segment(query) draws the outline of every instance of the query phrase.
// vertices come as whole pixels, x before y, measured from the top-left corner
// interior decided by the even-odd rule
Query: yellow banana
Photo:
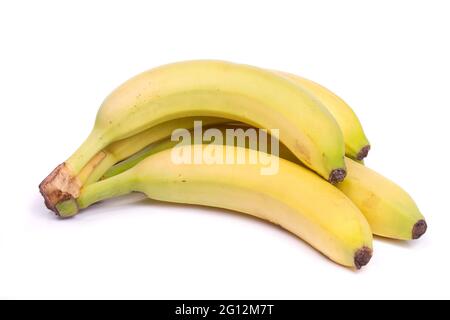
[[[341,182],[345,176],[345,165],[344,158],[345,148],[342,133],[334,118],[325,107],[304,90],[287,79],[272,72],[254,67],[218,61],[193,61],[172,64],[148,71],[133,78],[122,85],[106,98],[97,115],[95,126],[90,135],[75,153],[64,163],[56,168],[40,185],[40,190],[45,199],[47,207],[56,211],[55,205],[64,200],[77,197],[82,184],[76,177],[87,163],[103,149],[112,143],[132,136],[161,123],[174,119],[191,116],[207,116],[228,118],[266,129],[280,129],[280,140],[307,166],[332,183]]]
[[[279,73],[290,79],[310,93],[323,104],[334,117],[339,125],[344,136],[346,155],[355,160],[362,160],[367,156],[370,149],[370,144],[364,132],[361,124],[357,116],[347,103],[331,91],[317,83],[296,75],[284,72]]]
[[[337,184],[337,186],[361,211],[368,221],[374,234],[385,237],[402,240],[407,240],[418,239],[425,233],[427,226],[424,216],[420,212],[417,206],[411,197],[402,188],[376,172],[364,166],[349,158],[346,158],[346,164],[348,173],[344,182]],[[103,178],[109,178],[128,170],[147,157],[151,155],[173,147],[178,143],[167,138],[163,141],[150,145],[145,149],[132,157],[114,166],[106,172]],[[284,145],[280,145],[279,152],[281,157],[295,163],[301,164],[295,157]],[[228,128],[242,127],[242,124],[232,126],[224,124],[217,126],[223,133]],[[134,150],[133,146],[130,142],[126,148]],[[126,139],[122,142],[126,145]]]
[[[141,150],[148,145],[170,135],[172,131],[178,128],[191,128],[195,120],[202,121],[204,126],[212,124],[228,123],[229,119],[205,117],[191,117],[172,120],[147,130],[137,135],[133,136],[133,140],[126,139],[113,143],[102,151],[89,162],[81,172],[78,177],[82,184],[89,184],[95,182],[106,173],[108,169],[116,163],[121,161],[127,158]],[[305,78],[284,72],[278,72],[283,76],[287,77],[301,87],[320,101],[335,118],[343,133],[345,145],[346,156],[351,158],[363,164],[363,158],[367,156],[370,146],[369,142],[363,130],[362,126],[353,110],[338,96],[323,86]]]
[[[369,223],[374,234],[390,238],[402,240],[410,240],[419,238],[427,231],[427,225],[423,216],[414,201],[409,194],[396,184],[374,171],[356,162],[351,159],[347,158],[346,162],[348,170],[348,174],[345,181],[336,186],[352,200],[365,216]]]
[[[370,145],[358,118],[348,104],[335,94],[328,89],[315,82],[299,76],[285,72],[275,71],[291,80],[301,87],[321,102],[334,117],[340,127],[344,137],[346,156],[362,164],[370,149]],[[154,142],[159,139],[154,138],[151,142],[149,137],[156,137],[167,136],[172,132],[168,132],[172,127],[172,131],[178,128],[190,128],[195,120],[203,121],[203,125],[207,126],[212,118],[217,120],[210,124],[218,124],[228,122],[228,119],[215,118],[201,117],[190,118],[171,120],[175,123],[168,122],[161,126],[157,126],[135,136],[134,141],[122,140],[115,143],[110,146],[104,151],[106,155],[94,157],[78,176],[83,184],[84,178],[94,170],[87,183],[91,183],[97,181],[111,166],[120,161],[143,149],[143,145],[142,141],[147,141],[146,146]],[[98,160],[104,159],[101,164],[95,165]],[[131,151],[125,153],[121,152],[123,149]],[[130,150],[132,145],[136,145],[134,149]],[[126,146],[121,147],[122,143]]]
[[[76,205],[81,209],[101,200],[135,191],[145,193],[149,198],[162,201],[217,207],[242,212],[277,224],[300,237],[332,260],[345,266],[360,268],[369,262],[372,254],[372,234],[368,223],[357,207],[339,190],[309,170],[280,158],[278,174],[266,176],[260,174],[262,165],[258,163],[230,164],[202,164],[188,163],[176,164],[173,160],[173,152],[180,153],[203,154],[205,150],[203,145],[187,145],[169,149],[148,157],[133,168],[117,176],[86,186],[81,192]],[[244,152],[246,159],[250,159],[249,149],[231,146],[220,146],[224,160],[227,153],[234,154]],[[67,207],[60,210],[61,215],[71,215],[74,208]],[[262,152],[251,150],[259,154]]]

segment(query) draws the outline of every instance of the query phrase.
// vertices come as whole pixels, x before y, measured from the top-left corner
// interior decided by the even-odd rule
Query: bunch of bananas
[[[162,201],[218,207],[241,212],[273,222],[300,237],[332,260],[342,265],[359,269],[370,261],[372,254],[372,234],[402,240],[418,239],[425,233],[427,226],[424,218],[411,198],[402,188],[365,166],[363,162],[371,147],[353,110],[340,98],[319,84],[292,74],[222,61],[191,61],[166,65],[143,73],[125,82],[108,96],[98,112],[94,128],[86,140],[72,156],[54,170],[39,186],[47,207],[62,217],[71,217],[96,202],[132,192],[143,192],[150,198]],[[233,128],[246,129],[254,128],[259,142],[266,133],[278,132],[277,139],[281,144],[276,157],[278,167],[276,173],[268,175],[261,174],[264,164],[260,162],[174,162],[174,154],[203,154],[214,144],[215,159],[238,153],[248,159],[255,155],[261,159],[269,154],[268,148],[262,144],[225,142],[203,136],[182,144],[173,141],[173,133],[178,130],[193,130],[199,121],[216,132],[224,133]],[[271,136],[270,153],[276,149]]]

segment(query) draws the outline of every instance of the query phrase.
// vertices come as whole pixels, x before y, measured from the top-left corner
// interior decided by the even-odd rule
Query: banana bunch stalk
[[[359,163],[368,155],[370,145],[355,113],[341,98],[319,84],[292,74],[220,61],[189,61],[163,66],[143,73],[127,81],[108,96],[101,106],[92,132],[75,153],[53,171],[40,185],[40,191],[48,208],[62,217],[70,217],[98,201],[133,192],[141,192],[153,199],[170,202],[210,206],[242,212],[277,224],[301,238],[333,261],[345,266],[360,268],[368,263],[372,255],[372,234],[403,240],[417,239],[425,233],[427,226],[424,218],[409,195],[397,185]],[[176,130],[194,130],[198,120],[202,125],[224,134],[230,129],[254,129],[260,142],[262,133],[279,131],[276,138],[270,136],[270,152],[279,147],[279,157],[268,151],[267,146],[206,139],[193,139],[181,145],[170,138]],[[265,165],[260,162],[196,162],[195,155],[209,153],[214,160],[240,154],[246,159],[269,159],[277,162],[277,173],[264,176]],[[191,161],[175,163],[173,154],[187,154]]]

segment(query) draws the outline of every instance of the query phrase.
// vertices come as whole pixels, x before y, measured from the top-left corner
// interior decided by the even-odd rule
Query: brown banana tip
[[[336,184],[343,181],[345,178],[347,173],[345,169],[339,168],[341,169],[336,169],[332,170],[329,176],[329,182],[333,184]]]
[[[58,210],[56,206],[60,203],[73,199],[78,197],[81,186],[77,178],[72,176],[67,166],[63,163],[57,167],[43,180],[39,186],[39,190],[43,197],[47,208],[52,211],[59,215]]]
[[[367,157],[367,156],[369,152],[371,147],[369,146],[371,145],[367,145],[365,146],[358,152],[357,157],[356,155],[357,160],[362,160]]]
[[[415,240],[420,238],[427,230],[427,224],[425,220],[419,220],[414,226],[412,232],[412,239],[414,239]]]
[[[367,247],[364,247],[356,251],[354,258],[354,262],[355,266],[358,270],[362,268],[360,267],[367,265],[371,259],[372,257],[373,250],[372,249]]]

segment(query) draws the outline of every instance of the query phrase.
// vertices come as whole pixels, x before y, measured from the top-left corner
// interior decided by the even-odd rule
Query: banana
[[[346,155],[355,160],[362,160],[367,156],[370,149],[370,144],[365,134],[359,119],[349,105],[338,96],[326,88],[317,83],[302,77],[292,74],[284,72],[277,72],[280,74],[290,79],[298,85],[303,88],[311,94],[326,107],[329,112],[333,115],[340,127],[344,136]]]
[[[206,145],[185,145],[163,151],[150,156],[129,170],[114,177],[86,186],[76,201],[76,207],[61,208],[60,214],[68,216],[73,215],[72,209],[83,209],[96,202],[135,191],[145,193],[149,198],[162,201],[217,207],[242,212],[277,224],[301,238],[335,262],[345,266],[360,268],[368,263],[372,255],[372,233],[366,220],[357,207],[339,190],[309,170],[280,158],[278,174],[263,177],[260,173],[262,165],[258,163],[230,164],[200,164],[190,163],[175,164],[172,157],[173,153],[204,153]],[[220,146],[225,160],[227,153],[234,154],[243,153],[248,160],[250,149],[231,146]],[[262,152],[251,150],[259,154]]]
[[[418,239],[427,231],[427,224],[424,217],[419,210],[416,204],[409,194],[396,184],[378,173],[356,162],[351,159],[347,158],[346,163],[348,170],[348,174],[346,180],[336,186],[352,200],[365,216],[369,223],[374,234],[385,237],[402,240],[411,240]]]
[[[336,121],[326,108],[304,90],[291,81],[272,72],[254,67],[218,61],[189,61],[164,66],[143,73],[124,83],[106,98],[100,109],[92,132],[75,153],[65,162],[54,170],[40,185],[40,190],[49,209],[56,211],[55,205],[64,200],[78,197],[82,185],[77,176],[86,164],[103,149],[112,143],[132,136],[161,123],[174,119],[191,116],[206,116],[227,118],[267,129],[280,129],[280,140],[307,166],[332,183],[341,182],[345,177],[345,147],[342,133]]]
[[[299,76],[285,72],[275,71],[281,75],[288,78],[304,89],[326,107],[329,112],[334,116],[343,133],[345,145],[346,156],[362,164],[370,149],[370,144],[365,134],[361,124],[357,116],[347,103],[328,89],[315,82]],[[119,141],[110,146],[104,151],[106,155],[101,155],[94,157],[82,171],[79,176],[82,183],[93,183],[103,176],[110,167],[116,163],[125,159],[143,149],[143,147],[151,144],[160,138],[168,136],[171,132],[177,128],[191,128],[195,120],[203,121],[203,125],[207,126],[212,118],[216,120],[210,124],[218,124],[226,122],[230,120],[218,118],[199,117],[195,118],[190,118],[171,120],[175,123],[168,122],[163,125],[154,127],[135,136],[134,141],[130,141],[127,139]],[[90,175],[88,181],[85,181],[88,175]]]
[[[401,240],[411,240],[420,238],[427,231],[427,224],[424,217],[419,210],[413,199],[402,188],[373,170],[370,169],[349,158],[346,158],[347,176],[343,182],[336,185],[361,211],[368,221],[372,230],[373,234],[389,238]],[[150,145],[138,153],[116,165],[109,169],[103,177],[104,179],[112,177],[121,173],[133,167],[147,157],[162,151],[176,146],[178,142],[172,141],[168,138],[164,140]],[[297,164],[301,164],[296,158],[284,145],[280,145],[279,152],[281,157]],[[231,128],[242,127],[242,124],[236,125],[223,124],[216,127],[224,133],[227,128]],[[132,143],[127,146],[133,149]],[[248,143],[245,147],[249,147]]]
[[[334,116],[343,133],[345,145],[346,156],[349,157],[362,164],[370,149],[370,144],[365,134],[361,124],[357,116],[347,103],[328,89],[315,82],[299,76],[285,72],[275,71],[281,75],[290,79],[305,90],[325,106],[330,113]],[[177,119],[171,125],[170,121],[161,126],[157,126],[135,136],[135,141],[122,140],[115,143],[103,151],[107,154],[94,157],[82,171],[79,175],[80,180],[82,184],[95,182],[114,164],[127,158],[159,139],[159,137],[168,136],[171,132],[177,128],[191,128],[195,120],[201,120],[206,127],[211,119],[217,119],[210,124],[218,124],[226,122],[230,120],[217,118],[199,117],[195,118]],[[85,181],[87,176],[89,176],[89,180]]]

